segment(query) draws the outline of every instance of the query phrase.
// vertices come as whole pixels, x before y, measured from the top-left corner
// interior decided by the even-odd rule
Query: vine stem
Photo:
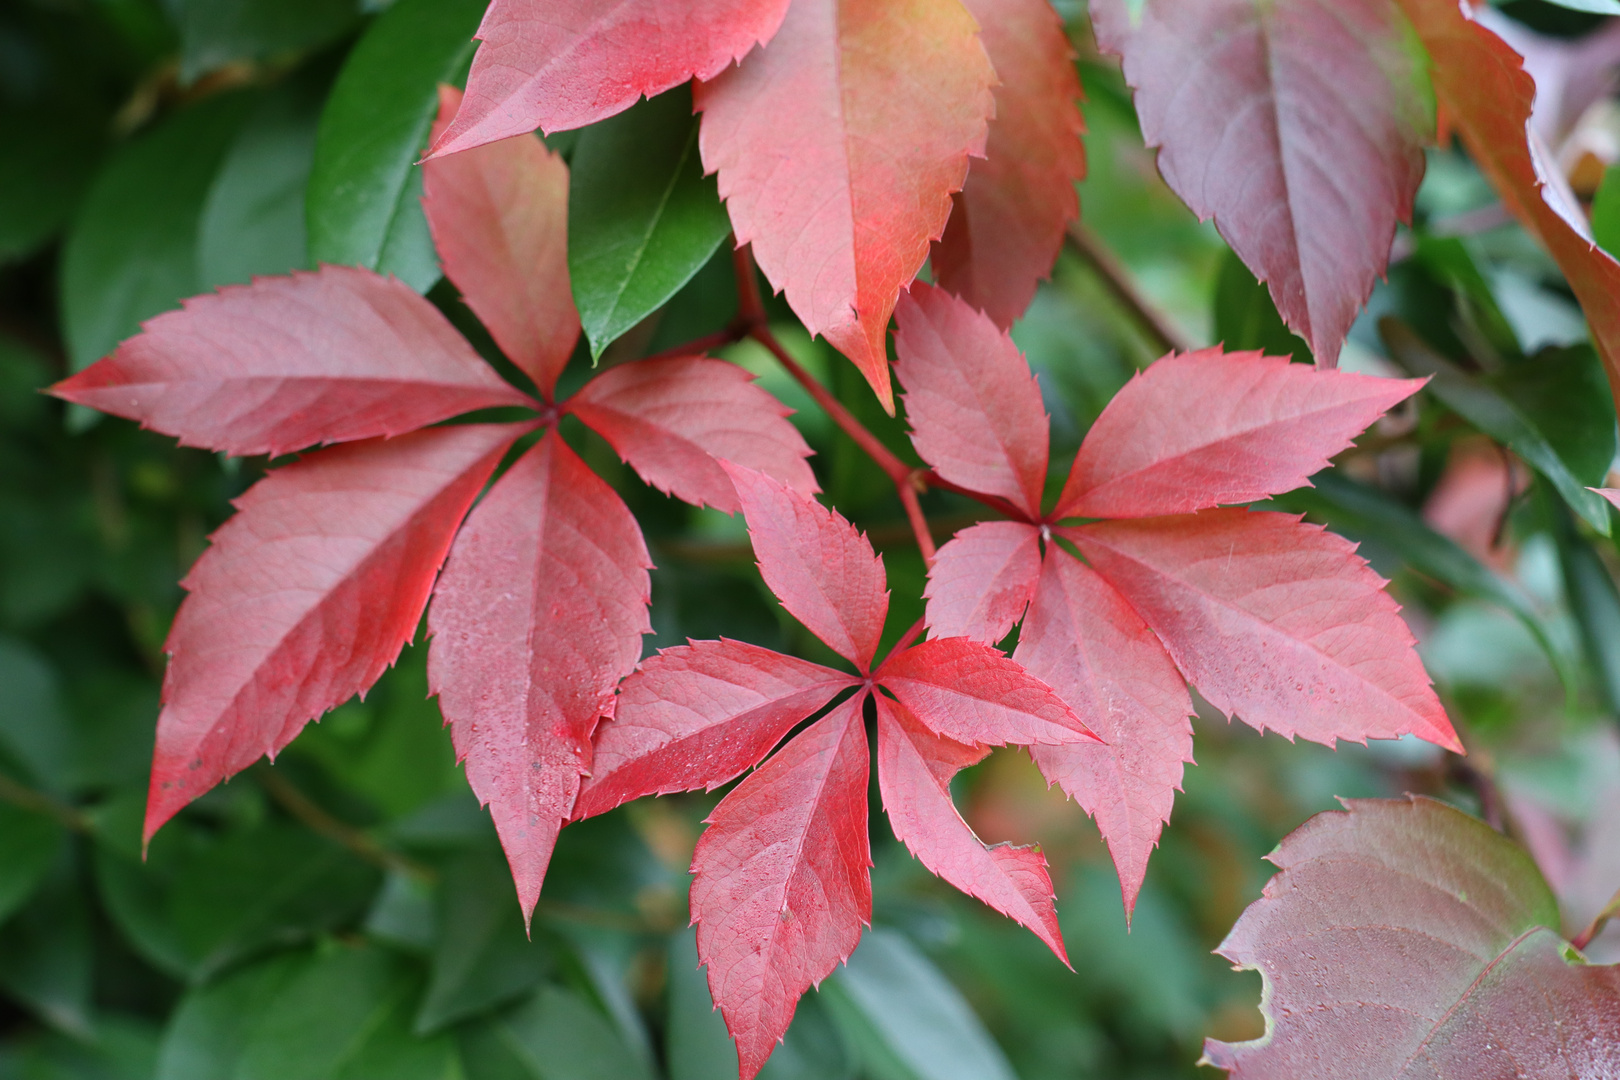
[[[1584,950],[1603,930],[1610,919],[1620,915],[1620,891],[1618,891],[1583,931],[1569,942],[1577,950]]]
[[[399,871],[421,881],[434,881],[437,876],[433,869],[386,847],[366,832],[337,818],[318,805],[284,775],[270,765],[261,763],[254,771],[261,786],[276,804],[312,831],[334,842],[365,861],[384,870]]]
[[[1188,352],[1193,348],[1180,329],[1144,295],[1121,261],[1084,222],[1076,221],[1069,226],[1067,237],[1069,244],[1097,274],[1109,291],[1133,319],[1143,333],[1160,352]]]

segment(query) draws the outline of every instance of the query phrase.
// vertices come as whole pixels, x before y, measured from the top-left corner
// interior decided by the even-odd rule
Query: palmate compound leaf
[[[373,684],[415,632],[437,573],[466,511],[523,425],[463,425],[327,449],[273,472],[237,501],[238,513],[222,527],[183,583],[190,594],[182,604],[165,647],[170,657],[158,727],[145,829],[147,839],[185,804],[262,756],[282,749],[308,722]]]
[[[788,7],[788,0],[711,0],[697,4],[674,0],[494,0],[478,30],[479,45],[468,80],[466,98],[452,125],[434,138],[433,155],[451,154],[539,128],[548,133],[582,127],[620,112],[644,96],[653,96],[694,78],[710,79],[775,34]]]
[[[927,623],[933,636],[944,638],[963,636],[989,644],[1000,641],[1024,615],[1041,573],[1041,537],[1039,528],[1022,522],[996,521],[979,523],[962,530],[940,548],[929,574],[925,594]]]
[[[884,332],[898,295],[913,280],[950,216],[952,193],[962,188],[971,155],[982,157],[995,77],[971,16],[958,0],[794,0],[776,38],[744,59],[740,66],[696,87],[695,104],[703,113],[699,146],[706,170],[717,173],[738,244],[749,243],[762,270],[812,334],[823,335],[859,367],[886,408],[893,411]]]
[[[1238,967],[1259,970],[1267,983],[1261,1006],[1267,1017],[1267,1035],[1248,1043],[1206,1042],[1206,1060],[1243,1080],[1428,1080],[1507,1077],[1535,1080],[1611,1077],[1620,1040],[1620,967],[1587,965],[1558,937],[1559,907],[1529,855],[1479,820],[1429,799],[1347,801],[1345,811],[1320,814],[1286,838],[1269,858],[1281,868],[1218,950]]]
[[[1091,8],[1100,46],[1122,57],[1147,144],[1159,148],[1158,164],[1165,181],[1203,219],[1213,217],[1219,230],[1259,279],[1270,283],[1272,297],[1288,325],[1308,342],[1319,362],[1332,367],[1354,317],[1386,265],[1397,222],[1408,220],[1424,166],[1422,143],[1432,129],[1420,60],[1393,0],[1098,0]],[[1458,79],[1471,79],[1469,66],[1455,65]],[[1420,0],[1438,7],[1452,0]]]
[[[985,158],[972,163],[964,189],[957,194],[945,233],[932,249],[931,262],[935,280],[1006,328],[1026,310],[1040,281],[1049,274],[1063,243],[1066,225],[1080,213],[1074,184],[1084,177],[1083,121],[1078,106],[1082,92],[1064,23],[1047,0],[964,0],[981,27],[981,38],[1001,83],[994,91],[995,114],[988,131]]]
[[[581,779],[591,768],[591,737],[601,716],[610,714],[614,689],[640,658],[640,635],[649,632],[650,560],[636,522],[619,497],[551,430],[497,482],[457,536],[429,613],[429,681],[439,699],[475,795],[488,804],[511,866],[525,916],[533,911],[558,832],[571,815]]]
[[[56,396],[134,420],[188,444],[239,455],[278,454],[318,444],[396,435],[478,408],[529,403],[528,397],[500,379],[433,306],[398,281],[359,268],[328,266],[321,270],[259,280],[186,300],[182,310],[157,316],[113,354],[51,389]]]

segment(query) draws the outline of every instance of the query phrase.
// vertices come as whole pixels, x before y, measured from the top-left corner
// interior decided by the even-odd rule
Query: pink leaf
[[[1067,224],[1079,215],[1075,182],[1084,177],[1083,121],[1076,101],[1083,95],[1064,23],[1047,0],[963,0],[980,25],[983,43],[1001,83],[994,91],[995,115],[989,127],[985,158],[972,163],[965,186],[958,195],[944,235],[932,250],[931,265],[937,282],[1007,327],[1026,310],[1040,281],[1048,276],[1061,248]]]
[[[933,733],[961,742],[1000,745],[1064,744],[1096,740],[1097,736],[1045,683],[1026,672],[1022,666],[988,646],[962,638],[930,639],[888,658],[874,678]]]
[[[876,698],[880,795],[895,835],[931,872],[1030,929],[1067,964],[1054,904],[1054,892],[1044,857],[1036,849],[1003,844],[987,848],[960,817],[950,797],[949,782],[960,769],[978,762],[989,752],[988,748],[970,746],[935,736],[897,704],[880,695]]]
[[[1424,379],[1401,380],[1323,370],[1254,352],[1224,353],[1217,348],[1165,357],[1131,380],[1110,402],[1086,436],[1054,516],[1133,517],[1186,513],[1212,506],[1253,501],[1300,487],[1382,414],[1420,389]]]
[[[1588,489],[1601,496],[1617,508],[1620,508],[1620,489],[1604,488],[1590,488]]]
[[[192,445],[238,455],[279,454],[315,445],[401,434],[471,410],[533,402],[497,376],[433,306],[399,282],[359,268],[327,266],[318,271],[264,279],[185,300],[183,309],[156,316],[113,354],[52,388],[55,396],[130,419]]]
[[[945,479],[978,492],[1002,496],[1033,518],[1039,518],[1048,461],[1048,421],[1037,384],[1017,346],[990,319],[949,293],[919,283],[899,300],[895,372],[905,389],[904,401],[916,451]]]
[[[710,990],[738,1047],[741,1080],[753,1080],[790,1024],[799,996],[851,955],[872,912],[867,816],[868,750],[862,714],[864,692],[846,701],[795,738],[719,802],[694,852],[691,906],[700,960],[707,965]]]
[[[537,139],[524,134],[453,157],[425,162],[423,206],[444,270],[508,358],[532,378],[548,401],[579,337],[580,320],[572,298],[567,261],[567,206],[569,182],[568,166]],[[441,109],[433,131],[435,139],[445,129],[462,97],[457,90],[440,87]]]
[[[740,500],[763,579],[787,610],[832,649],[864,671],[868,670],[879,642],[888,608],[885,569],[866,538],[841,516],[759,472],[727,463],[725,467]]]
[[[1093,571],[1055,545],[1049,545],[1040,580],[1014,656],[1033,675],[1047,682],[1105,742],[1031,747],[1031,753],[1049,782],[1058,784],[1095,818],[1118,869],[1126,915],[1129,920],[1148,864],[1181,783],[1184,763],[1192,762],[1191,702],[1184,681],[1155,635],[1122,597]]]
[[[266,754],[274,754],[292,740],[307,722],[371,686],[414,634],[437,573],[464,515],[511,442],[526,429],[520,425],[463,425],[325,450],[273,471],[237,501],[238,513],[221,528],[183,583],[188,590],[165,646],[171,657],[158,727],[145,829],[147,839],[185,804]]]
[[[697,505],[708,505],[732,514],[740,508],[733,485],[716,459],[727,460],[765,473],[805,496],[820,490],[805,458],[812,452],[795,427],[785,418],[792,412],[752,381],[754,376],[735,364],[699,355],[620,364],[600,373],[567,402],[565,408],[603,436],[648,484]]]
[[[967,637],[988,645],[1002,640],[1023,615],[1041,573],[1040,534],[1036,527],[1021,522],[997,521],[980,523],[961,530],[939,550],[929,573],[926,591],[928,625],[934,638]]]
[[[1065,531],[1095,568],[1153,628],[1180,669],[1212,704],[1260,729],[1332,745],[1338,739],[1394,738],[1409,733],[1457,752],[1462,749],[1413,647],[1413,638],[1380,580],[1345,539],[1286,514],[1223,509],[1175,517],[1099,523]]]
[[[592,775],[580,793],[575,809],[576,819],[592,816],[644,795],[703,789],[712,790],[757,764],[793,727],[823,707],[836,693],[854,683],[848,675],[736,640],[700,641],[664,650],[647,660],[621,687],[612,719],[604,723],[597,737]]]
[[[1320,364],[1334,366],[1350,324],[1386,265],[1397,221],[1408,221],[1424,167],[1422,144],[1434,128],[1420,55],[1390,0],[1147,0],[1133,26],[1132,0],[1098,0],[1091,9],[1100,46],[1122,56],[1147,144],[1159,148],[1158,166],[1167,183],[1203,220],[1213,217],[1223,236],[1259,279],[1270,283],[1272,297],[1287,324],[1309,342]]]
[[[586,126],[625,110],[643,96],[654,96],[693,78],[710,79],[759,43],[770,40],[781,22],[789,0],[591,0],[494,0],[478,29],[479,46],[468,78],[466,99],[450,128],[434,137],[433,155],[451,154],[540,128],[549,133]]]
[[[614,688],[640,659],[642,634],[649,633],[650,561],[637,524],[614,490],[590,471],[553,429],[503,476],[469,517],[452,550],[429,615],[429,675],[475,795],[490,809],[511,866],[525,916],[533,911],[559,828],[570,818],[582,775],[591,768],[591,737],[599,717],[611,712]]]
[[[916,276],[951,212],[950,195],[963,186],[970,155],[983,155],[994,77],[972,18],[957,0],[793,0],[779,35],[733,70],[697,87],[694,103],[703,113],[699,144],[705,168],[717,173],[739,244],[750,243],[761,268],[811,333],[823,335],[860,368],[886,408],[893,412],[884,333],[897,296]]]

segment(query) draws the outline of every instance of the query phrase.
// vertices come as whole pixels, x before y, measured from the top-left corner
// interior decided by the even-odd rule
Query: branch
[[[1185,337],[1180,329],[1143,294],[1123,264],[1083,222],[1077,221],[1070,225],[1067,236],[1069,245],[1097,274],[1109,291],[1131,317],[1145,337],[1160,353],[1192,351],[1193,346]]]
[[[81,833],[90,831],[91,825],[89,818],[78,809],[49,795],[22,784],[0,772],[0,801],[7,802],[23,810],[51,817],[70,830]]]
[[[399,871],[419,880],[430,881],[437,876],[434,870],[384,846],[366,832],[335,817],[314,802],[285,776],[269,764],[261,763],[254,770],[261,785],[274,801],[293,817],[316,833],[345,848],[365,861],[385,870]]]
[[[1605,906],[1594,918],[1587,928],[1569,942],[1576,950],[1584,950],[1603,930],[1610,919],[1620,915],[1620,891],[1618,890]]]

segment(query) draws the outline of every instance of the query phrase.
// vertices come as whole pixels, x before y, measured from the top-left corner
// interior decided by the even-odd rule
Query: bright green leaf
[[[1278,313],[1268,288],[1257,280],[1236,254],[1229,251],[1223,256],[1217,277],[1214,298],[1215,337],[1228,350],[1259,350],[1269,355],[1293,357],[1296,361],[1309,362],[1312,358],[1308,345],[1288,328]]]

